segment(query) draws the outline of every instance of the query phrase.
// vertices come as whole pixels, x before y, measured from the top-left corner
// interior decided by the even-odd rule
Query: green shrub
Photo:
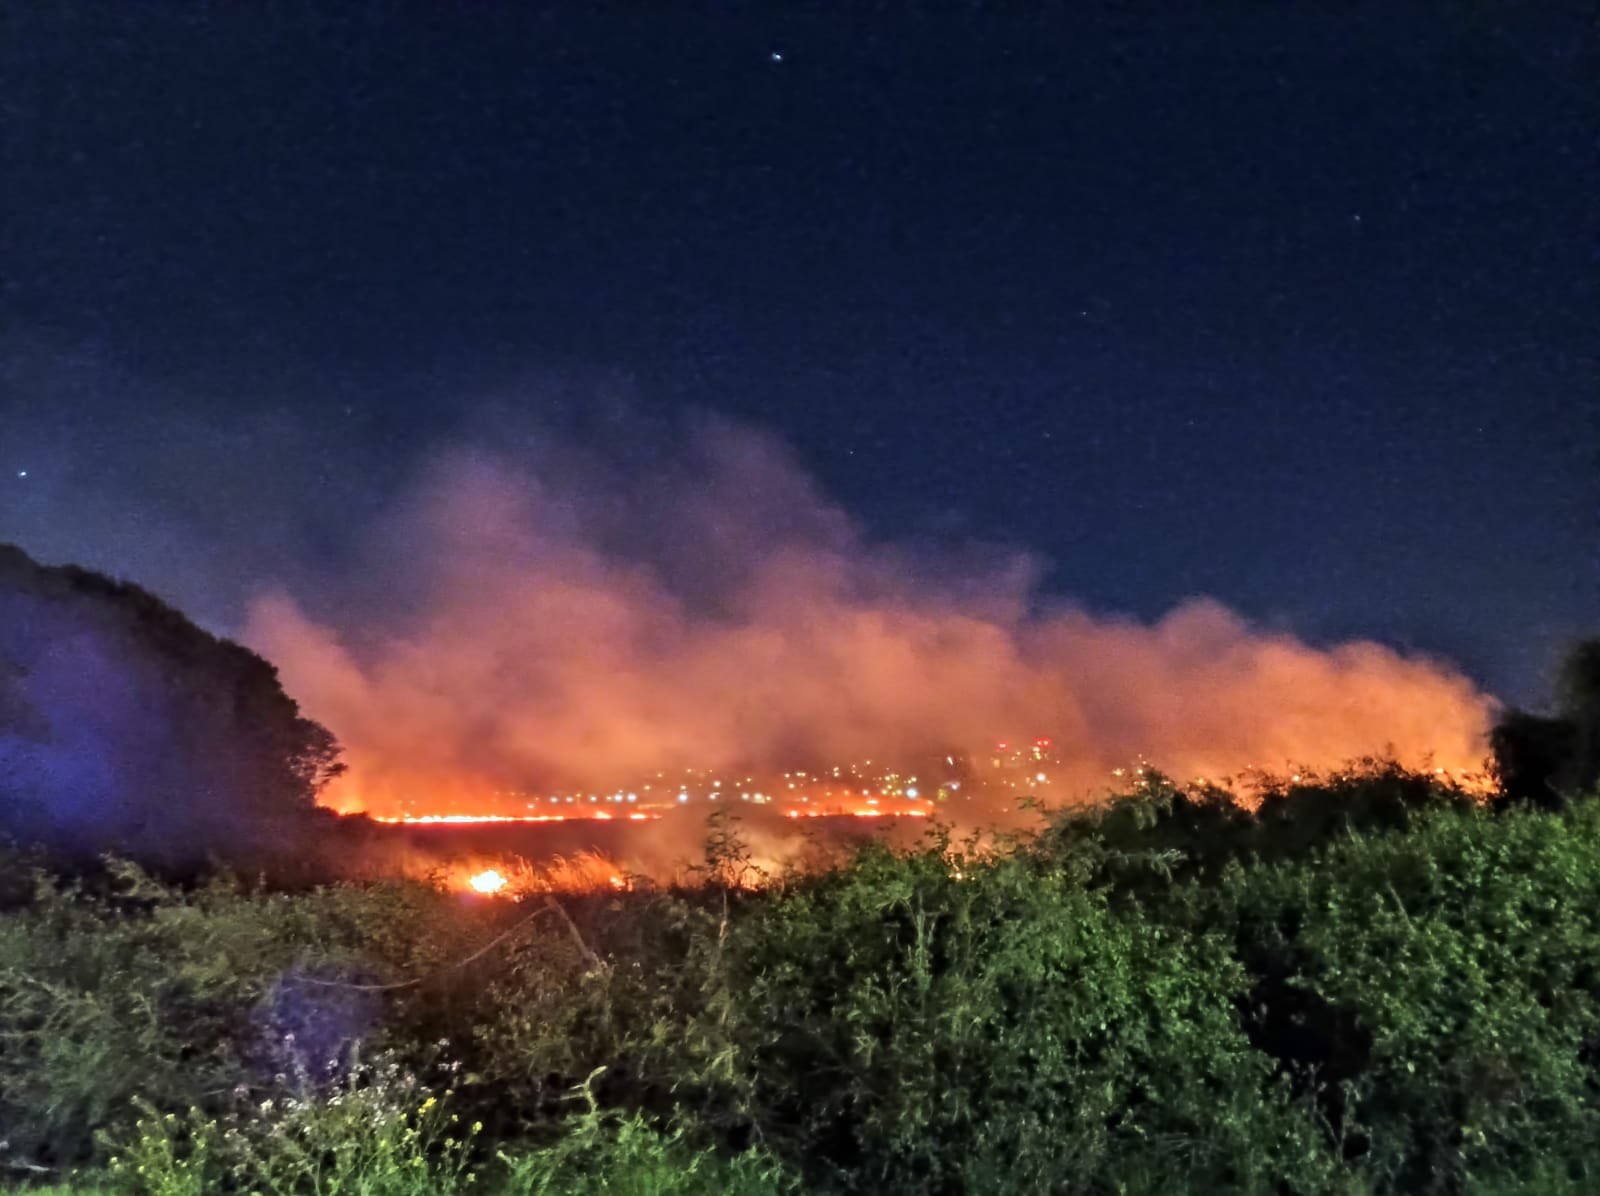
[[[1552,1193],[1592,1190],[1600,1151],[1600,799],[1575,800],[1560,812],[1495,812],[1459,802],[1447,786],[1390,775],[1318,784],[1295,799],[1318,811],[1313,835],[1268,805],[1269,826],[1220,793],[1182,794],[1158,779],[1100,815],[1060,820],[1044,834],[979,853],[936,837],[915,851],[872,845],[831,870],[743,890],[738,842],[724,833],[699,885],[524,902],[467,900],[424,884],[381,883],[275,893],[221,881],[181,892],[119,865],[97,880],[8,883],[0,926],[0,1161],[13,1174],[85,1175],[115,1157],[119,1193],[456,1191],[703,1194],[822,1190],[846,1193]],[[588,1107],[571,1117],[570,1091],[581,1084]],[[1357,814],[1342,818],[1336,801],[1347,790]]]
[[[748,858],[732,829],[719,824],[698,885],[570,900],[505,945],[492,977],[458,1012],[473,1025],[471,1066],[475,1078],[496,1097],[503,1126],[516,1132],[537,1131],[544,1120],[565,1116],[572,1089],[590,1084],[603,1101],[665,1114],[679,1112],[723,1128],[742,1123],[743,1084],[730,1031],[730,1011],[743,997],[730,987],[726,950],[731,925],[765,907],[767,896],[737,888]],[[521,1116],[507,1124],[507,1105]]]
[[[289,1094],[256,1102],[242,1091],[220,1117],[192,1107],[185,1116],[161,1112],[143,1100],[137,1103],[142,1114],[125,1141],[115,1142],[109,1166],[110,1181],[126,1196],[200,1196],[229,1191],[278,1196],[412,1196],[416,1193],[444,1196],[467,1190],[478,1177],[470,1164],[471,1139],[483,1128],[479,1124],[463,1125],[449,1108],[450,1094],[434,1095],[393,1059],[373,1066],[353,1065],[332,1088],[313,1094]]]
[[[593,1075],[581,1090],[588,1109],[560,1124],[554,1143],[542,1149],[514,1155],[500,1155],[506,1174],[501,1186],[506,1196],[694,1196],[778,1196],[801,1191],[798,1179],[769,1153],[759,1148],[723,1155],[706,1146],[695,1146],[683,1126],[664,1132],[653,1127],[639,1114],[607,1113],[598,1106],[591,1091]]]
[[[473,917],[424,885],[345,886],[302,894],[247,893],[223,881],[186,895],[159,885],[131,866],[117,866],[110,895],[39,877],[32,901],[0,918],[0,1117],[9,1157],[66,1167],[95,1161],[94,1133],[125,1119],[135,1097],[168,1111],[203,1105],[241,1085],[256,1088],[310,1060],[326,1061],[357,1040],[381,1046],[411,1014],[416,1025],[426,1024],[420,1000],[409,1006],[324,980],[380,981],[426,969],[456,953]]]
[[[1355,1165],[1380,1191],[1458,1190],[1469,1178],[1510,1180],[1552,1166],[1595,1178],[1600,1149],[1600,1093],[1594,1064],[1600,1012],[1600,805],[1590,800],[1556,815],[1443,812],[1426,815],[1406,834],[1346,836],[1306,862],[1232,869],[1214,901],[1194,891],[1196,917],[1234,925],[1241,955],[1257,977],[1252,1034],[1322,1098],[1330,1128]]]
[[[760,1132],[789,1157],[806,1160],[815,1174],[857,1192],[1171,1191],[1176,1176],[1200,1189],[1265,1190],[1278,1177],[1326,1168],[1308,1129],[1273,1088],[1270,1061],[1250,1048],[1233,1011],[1247,981],[1219,938],[1184,937],[1134,914],[1119,914],[1069,873],[1041,871],[1020,856],[968,859],[937,846],[908,856],[870,848],[845,869],[785,891],[738,926],[733,938],[741,1038]]]

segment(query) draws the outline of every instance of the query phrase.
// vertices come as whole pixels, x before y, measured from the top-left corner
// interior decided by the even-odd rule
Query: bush
[[[1256,976],[1252,1036],[1321,1099],[1331,1132],[1360,1173],[1380,1191],[1459,1190],[1468,1179],[1510,1181],[1544,1166],[1593,1177],[1600,1132],[1595,1046],[1600,1029],[1600,804],[1588,800],[1559,815],[1441,812],[1424,817],[1406,834],[1349,836],[1302,863],[1233,868],[1213,901],[1197,891],[1187,894],[1197,918],[1233,925],[1240,955]]]
[[[1264,1190],[1279,1176],[1319,1166],[1310,1136],[1272,1085],[1270,1060],[1251,1049],[1233,1012],[1247,980],[1219,938],[1183,937],[1134,913],[1121,915],[1068,871],[1038,869],[1022,855],[977,860],[935,845],[911,856],[870,849],[845,869],[782,893],[739,927],[733,941],[742,1046],[762,1137],[808,1163],[814,1176],[854,1191],[989,1192],[1173,1190],[1174,1177],[1236,1191]]]
[[[466,1190],[477,1177],[470,1164],[471,1140],[482,1125],[461,1126],[459,1115],[448,1111],[449,1093],[441,1098],[422,1087],[392,1059],[375,1066],[352,1065],[327,1091],[302,1083],[298,1093],[255,1102],[243,1088],[233,1094],[232,1106],[219,1118],[194,1107],[183,1118],[138,1101],[142,1114],[126,1142],[117,1143],[108,1168],[113,1185],[128,1196],[203,1196],[228,1190],[283,1196],[312,1192],[324,1196],[412,1196],[418,1192],[447,1196]]]
[[[159,885],[131,865],[118,865],[106,893],[38,876],[32,901],[0,918],[0,1114],[9,1156],[41,1165],[71,1166],[94,1162],[95,1129],[113,1128],[130,1117],[134,1097],[168,1111],[206,1104],[208,1095],[273,1086],[275,1077],[334,1058],[356,1041],[382,1045],[390,1035],[407,1040],[420,1064],[426,1052],[413,1029],[428,1024],[426,1000],[386,1000],[341,982],[383,980],[424,971],[454,953],[475,917],[441,894],[421,885],[346,886],[304,894],[249,893],[224,880],[187,894]]]
[[[345,884],[289,894],[222,880],[180,891],[123,864],[76,880],[8,877],[0,912],[0,1160],[16,1175],[99,1171],[118,1192],[493,1191],[586,1193],[975,1192],[1569,1193],[1594,1188],[1600,1148],[1600,798],[1574,800],[1559,812],[1478,808],[1427,779],[1389,774],[1320,782],[1287,795],[1315,812],[1316,836],[1282,824],[1282,805],[1249,810],[1224,792],[1184,793],[1156,778],[1104,811],[980,852],[936,836],[913,851],[869,845],[832,870],[741,888],[738,843],[724,834],[699,884],[518,902],[467,900],[424,884]]]
[[[559,1193],[563,1196],[775,1196],[801,1191],[797,1178],[765,1149],[750,1149],[726,1157],[707,1147],[693,1145],[684,1126],[663,1133],[639,1115],[607,1113],[599,1107],[591,1091],[592,1075],[580,1090],[588,1108],[557,1126],[552,1146],[518,1155],[500,1155],[507,1172],[502,1186],[507,1196],[536,1196]]]

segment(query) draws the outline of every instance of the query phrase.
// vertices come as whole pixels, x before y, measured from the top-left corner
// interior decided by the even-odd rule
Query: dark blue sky
[[[1357,633],[1450,655],[1502,696],[1536,699],[1551,655],[1569,635],[1600,628],[1600,410],[1596,389],[1600,54],[1587,4],[1140,5],[1142,14],[1023,20],[969,4],[957,16],[890,16],[873,6],[324,4],[133,6],[68,2],[18,5],[1,54],[7,140],[0,539],[113,565],[182,597],[193,591],[171,560],[107,548],[106,529],[128,525],[104,477],[206,506],[241,420],[313,429],[310,470],[285,469],[298,491],[326,485],[333,526],[306,552],[339,552],[338,512],[369,505],[479,397],[573,409],[618,393],[649,416],[699,407],[772,428],[874,535],[1000,539],[1043,554],[1051,590],[1147,617],[1199,592],[1317,639]],[[194,477],[167,463],[199,426]],[[257,484],[260,519],[286,495]]]

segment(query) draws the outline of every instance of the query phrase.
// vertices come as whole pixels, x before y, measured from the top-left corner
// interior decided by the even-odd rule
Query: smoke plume
[[[254,601],[244,639],[280,666],[286,688],[344,743],[350,771],[326,796],[331,805],[379,813],[517,812],[511,792],[625,786],[663,770],[784,768],[990,748],[1008,737],[1049,736],[1065,765],[1050,778],[1053,797],[1073,800],[1105,788],[1112,770],[1144,759],[1176,776],[1226,776],[1245,768],[1333,767],[1360,755],[1391,753],[1405,765],[1479,769],[1492,702],[1453,667],[1362,641],[1320,648],[1254,625],[1205,597],[1184,601],[1151,625],[1092,613],[1042,595],[1027,556],[989,551],[918,550],[870,542],[776,445],[748,431],[710,425],[664,454],[604,463],[560,445],[518,445],[515,452],[464,449],[442,456],[381,524],[341,592],[361,597],[318,611],[280,590]]]

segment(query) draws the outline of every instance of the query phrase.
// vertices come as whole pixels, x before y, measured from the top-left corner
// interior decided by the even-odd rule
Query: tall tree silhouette
[[[324,727],[303,717],[268,662],[236,643],[211,635],[147,591],[81,568],[40,566],[18,548],[0,545],[0,832],[100,850],[116,848],[159,858],[189,858],[268,838],[314,810],[317,789],[339,771],[337,743]]]

